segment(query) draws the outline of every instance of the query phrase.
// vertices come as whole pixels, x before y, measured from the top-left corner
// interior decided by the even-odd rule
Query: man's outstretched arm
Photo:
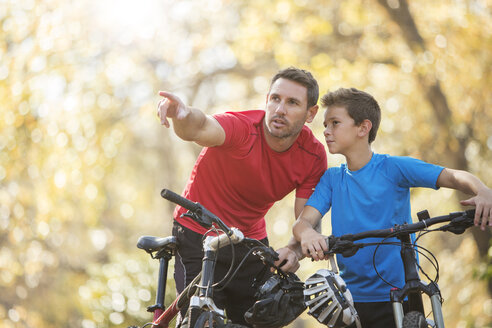
[[[204,147],[210,147],[222,145],[225,140],[225,132],[221,125],[211,116],[204,113],[200,110],[186,106],[179,97],[171,93],[162,90],[158,94],[164,98],[158,103],[157,114],[161,121],[161,124],[169,128],[170,126],[168,118],[172,120],[175,133],[180,138],[187,141],[192,141]]]

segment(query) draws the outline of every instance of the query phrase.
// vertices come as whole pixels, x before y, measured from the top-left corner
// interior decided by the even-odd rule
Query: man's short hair
[[[307,104],[308,108],[316,105],[318,101],[319,95],[319,88],[318,84],[316,80],[310,72],[297,68],[293,67],[289,67],[280,71],[273,77],[271,82],[270,87],[274,84],[274,82],[280,78],[287,79],[293,81],[302,85],[307,88]]]
[[[347,111],[348,115],[354,120],[356,125],[360,125],[366,119],[372,122],[372,127],[369,133],[369,137],[368,142],[371,143],[375,140],[380,123],[381,117],[381,110],[376,100],[369,94],[363,91],[361,91],[355,88],[339,88],[337,91],[329,92],[322,97],[321,101],[321,105],[326,108],[334,106],[344,107]]]

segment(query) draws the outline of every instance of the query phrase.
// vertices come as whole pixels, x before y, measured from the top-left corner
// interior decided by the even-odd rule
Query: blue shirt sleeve
[[[404,188],[421,187],[439,189],[437,186],[437,180],[444,167],[428,163],[421,160],[410,157],[396,156],[392,156],[389,162],[391,165],[387,168],[390,168],[394,178],[394,181],[397,181],[400,187]]]
[[[308,200],[306,205],[316,208],[321,214],[323,216],[328,212],[331,206],[332,198],[332,193],[333,191],[331,183],[330,172],[337,168],[331,168],[326,170],[319,182],[316,186],[315,190]]]

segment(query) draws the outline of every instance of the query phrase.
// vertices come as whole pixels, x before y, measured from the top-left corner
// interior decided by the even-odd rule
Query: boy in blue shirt
[[[424,187],[437,189],[441,187],[452,188],[474,196],[467,200],[461,201],[461,205],[470,205],[476,207],[475,226],[481,221],[480,229],[484,230],[487,224],[492,226],[492,190],[486,186],[476,177],[468,172],[446,168],[409,157],[401,157],[372,153],[371,144],[375,139],[381,118],[379,105],[371,95],[353,88],[349,89],[341,88],[334,92],[330,92],[323,96],[321,103],[326,109],[324,117],[324,136],[330,153],[345,155],[347,164],[330,168],[326,171],[293,227],[293,233],[296,240],[300,242],[304,256],[312,257],[316,261],[326,258],[322,252],[328,250],[325,237],[313,229],[331,207],[331,219],[332,233],[337,236],[349,233],[356,233],[368,230],[389,228],[395,224],[411,223],[410,194],[410,187]],[[389,300],[389,286],[378,277],[372,263],[374,247],[366,247],[359,250],[355,256],[347,258],[336,256],[340,273],[352,294],[363,328],[378,327],[395,327],[391,304]],[[404,286],[404,275],[402,266],[396,264],[401,262],[399,247],[385,246],[379,248],[376,254],[376,264],[379,272],[384,279],[397,286]]]

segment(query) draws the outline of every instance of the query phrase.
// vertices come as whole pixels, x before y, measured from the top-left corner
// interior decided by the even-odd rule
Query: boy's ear
[[[371,130],[372,126],[372,122],[370,120],[366,119],[364,121],[360,123],[359,127],[358,132],[359,137],[364,137],[368,135]]]

